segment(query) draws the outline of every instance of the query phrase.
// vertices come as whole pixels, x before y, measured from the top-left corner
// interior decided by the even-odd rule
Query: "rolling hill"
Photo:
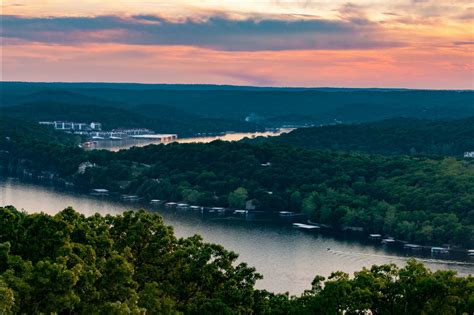
[[[344,151],[357,151],[381,154],[424,155],[461,155],[466,151],[474,151],[474,116],[465,119],[449,120],[429,120],[400,118],[370,123],[346,125],[336,125],[298,129],[278,137],[256,139],[251,141],[294,145],[303,148],[339,150]]]
[[[2,82],[1,106],[12,106],[32,102],[60,102],[77,105],[83,104],[116,107],[148,116],[153,112],[165,115],[152,107],[166,106],[182,113],[173,119],[180,120],[184,113],[202,118],[231,120],[243,122],[247,118],[258,117],[255,121],[266,127],[278,127],[284,125],[311,125],[328,124],[338,121],[345,123],[361,123],[400,117],[424,119],[456,119],[474,116],[474,93],[470,91],[444,91],[422,90],[384,89],[274,88],[240,87],[204,85],[167,85],[88,83],[36,83]],[[65,95],[57,95],[62,90]]]

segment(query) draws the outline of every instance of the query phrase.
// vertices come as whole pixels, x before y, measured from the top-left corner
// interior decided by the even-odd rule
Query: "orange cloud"
[[[296,86],[396,87],[473,89],[474,27],[472,0],[449,1],[427,0],[359,0],[356,5],[347,4],[347,0],[240,0],[185,0],[163,1],[129,0],[90,0],[78,1],[54,0],[4,0],[2,7],[2,79],[30,81],[109,81],[185,83],[213,83]]]

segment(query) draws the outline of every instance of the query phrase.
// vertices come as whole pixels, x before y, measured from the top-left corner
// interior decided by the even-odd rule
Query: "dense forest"
[[[432,272],[412,259],[402,269],[392,265],[373,266],[355,273],[353,277],[341,272],[334,272],[327,278],[316,276],[306,292],[298,297],[255,289],[255,284],[261,277],[254,268],[236,262],[238,255],[220,246],[203,242],[199,236],[176,238],[171,227],[165,226],[161,217],[145,211],[128,212],[115,216],[97,214],[86,218],[69,207],[53,216],[41,213],[27,214],[12,207],[0,208],[0,314],[237,314],[361,314],[370,310],[373,314],[470,314],[474,312],[474,280],[472,276],[460,277],[453,271]]]
[[[235,125],[223,125],[220,131],[239,130],[249,125],[243,124],[245,119],[265,127],[280,127],[285,124],[298,125],[315,125],[333,123],[338,120],[347,123],[359,123],[399,117],[434,119],[474,117],[474,93],[470,91],[444,91],[389,89],[336,89],[266,88],[202,85],[105,84],[83,83],[37,83],[3,82],[0,102],[0,106],[9,107],[17,105],[55,103],[66,104],[71,112],[70,120],[74,120],[77,108],[85,105],[120,109],[149,118],[171,120],[178,124],[184,119],[180,115],[169,115],[171,108],[184,116],[193,115],[199,124],[199,119],[212,119],[215,124],[219,119],[233,122]],[[122,124],[127,121],[117,121]]]
[[[187,137],[202,133],[220,133],[226,131],[240,131],[249,132],[265,130],[255,123],[228,119],[207,118],[188,113],[169,106],[144,104],[136,107],[136,110],[125,109],[92,102],[87,97],[85,102],[77,104],[71,100],[75,96],[67,94],[67,98],[62,99],[64,93],[47,93],[52,100],[47,99],[40,101],[34,101],[14,106],[8,106],[0,107],[1,116],[37,122],[42,121],[72,121],[89,123],[94,121],[101,122],[104,130],[109,130],[117,128],[147,128],[159,133],[175,133],[182,137]],[[76,97],[76,103],[82,97]]]
[[[422,244],[436,245],[449,244],[472,248],[474,241],[474,161],[451,158],[431,159],[421,157],[368,155],[359,153],[343,153],[309,150],[283,145],[232,143],[218,141],[208,144],[185,144],[153,145],[116,152],[102,151],[85,151],[66,142],[39,136],[29,128],[9,128],[9,121],[5,120],[1,128],[0,147],[1,168],[5,173],[22,175],[25,170],[38,174],[45,174],[72,183],[85,191],[94,188],[105,188],[117,193],[138,195],[145,198],[187,202],[195,205],[239,208],[244,207],[246,201],[252,201],[258,210],[271,212],[289,210],[308,214],[312,220],[329,225],[337,229],[348,227],[362,227],[366,233],[379,233]]]
[[[461,156],[465,152],[474,150],[474,116],[465,119],[451,120],[426,120],[401,118],[361,124],[345,125],[336,125],[296,129],[289,133],[277,137],[252,139],[252,142],[280,144],[288,144],[304,148],[349,151],[357,151],[380,154],[422,155]]]

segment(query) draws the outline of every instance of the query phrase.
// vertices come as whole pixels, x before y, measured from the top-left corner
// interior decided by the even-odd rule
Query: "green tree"
[[[248,197],[248,193],[246,189],[242,187],[236,188],[233,192],[229,193],[228,200],[229,205],[234,208],[243,208]]]

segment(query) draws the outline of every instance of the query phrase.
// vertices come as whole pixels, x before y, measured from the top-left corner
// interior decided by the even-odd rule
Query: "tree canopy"
[[[327,280],[317,275],[309,290],[299,297],[255,289],[255,282],[262,277],[252,268],[243,263],[236,263],[238,255],[218,245],[205,243],[199,236],[176,238],[171,227],[164,225],[162,217],[145,211],[127,212],[114,216],[94,215],[86,218],[69,207],[53,216],[40,213],[28,214],[11,207],[0,208],[0,313],[5,314],[71,313],[82,314],[316,314],[356,314],[370,309],[374,314],[466,314],[474,312],[474,277],[458,277],[453,271],[431,272],[413,259],[403,269],[392,265],[374,266],[356,273],[352,278],[341,272],[334,272]]]
[[[401,118],[361,124],[335,125],[296,129],[289,133],[276,137],[252,139],[248,141],[281,144],[288,144],[304,148],[315,149],[327,149],[345,151],[357,151],[369,153],[386,154],[445,156],[462,156],[464,152],[474,151],[474,117],[454,120],[428,120]]]
[[[432,159],[424,157],[386,156],[303,149],[285,145],[234,143],[218,141],[207,144],[184,144],[154,145],[115,152],[100,150],[86,151],[59,139],[38,136],[29,130],[9,129],[4,127],[0,139],[0,166],[2,171],[14,175],[30,172],[40,175],[47,172],[59,181],[67,181],[86,191],[95,188],[105,188],[117,193],[137,195],[144,198],[186,202],[203,206],[218,206],[239,208],[250,199],[258,210],[270,212],[285,211],[305,212],[313,220],[336,228],[361,227],[368,233],[379,233],[396,237],[406,241],[430,245],[448,244],[470,248],[474,245],[474,159],[457,159],[453,157]],[[88,161],[91,166],[80,172],[79,165]]]

